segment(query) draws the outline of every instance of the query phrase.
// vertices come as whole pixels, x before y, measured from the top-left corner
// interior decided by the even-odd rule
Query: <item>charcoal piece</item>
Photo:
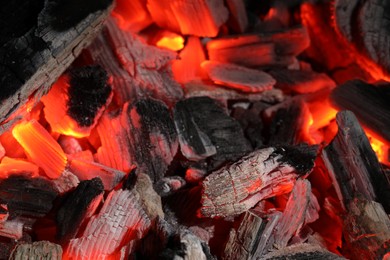
[[[311,171],[316,157],[317,146],[302,145],[295,147],[282,147],[276,148],[272,147],[260,149],[253,152],[230,165],[227,165],[213,172],[203,180],[202,187],[203,187],[200,213],[206,217],[224,216],[225,217],[239,214],[253,207],[261,200],[286,193],[292,190],[297,178]]]
[[[233,64],[213,61],[204,61],[201,66],[208,76],[215,84],[223,86],[227,88],[231,88],[242,92],[251,93],[258,93],[266,91],[271,90],[274,84],[276,83],[275,79],[265,72],[259,70],[251,69]]]
[[[6,179],[0,181],[0,204],[7,204],[10,219],[22,215],[24,216],[41,217],[50,211],[52,207],[52,203],[57,196],[57,192],[50,182],[48,180],[41,178],[34,178],[32,179],[21,176],[12,175]]]
[[[331,94],[331,99],[335,104],[337,106],[342,109],[351,110],[365,126],[369,128],[390,143],[390,103],[388,102],[390,98],[390,84],[386,84],[375,86],[359,80],[351,80],[335,88]]]
[[[165,174],[177,151],[178,146],[177,135],[173,121],[166,105],[160,101],[152,99],[143,99],[133,103],[126,103],[118,115],[103,115],[97,128],[102,144],[98,150],[96,156],[97,161],[102,164],[125,172],[129,172],[136,166],[138,171],[147,173],[152,179],[154,183],[160,180]]]
[[[273,235],[274,235],[275,242],[274,247],[279,248],[286,247],[295,234],[296,237],[301,232],[305,225],[313,222],[319,218],[319,213],[320,207],[316,198],[311,191],[311,185],[309,181],[305,180],[298,180],[295,185],[291,193],[287,202],[286,207],[281,217],[276,226],[276,229]]]
[[[335,87],[335,83],[330,77],[323,73],[319,73],[312,71],[295,70],[283,69],[274,69],[267,72],[277,81],[274,87],[283,90],[284,93],[302,94],[315,92],[323,88],[331,88]]]
[[[82,223],[87,217],[93,214],[102,198],[103,193],[104,189],[102,181],[98,178],[93,178],[95,179],[85,181],[81,181],[75,190],[68,195],[63,203],[58,210],[56,217],[57,226],[58,228],[57,239],[63,243],[74,237]]]
[[[9,259],[13,260],[26,259],[45,259],[62,260],[62,249],[60,245],[55,244],[48,241],[38,241],[32,243],[24,244],[20,244],[16,246],[11,255]]]
[[[135,159],[139,171],[147,173],[151,178],[153,182],[156,182],[162,178],[176,153],[178,146],[177,135],[173,121],[166,105],[159,101],[151,99],[145,99],[137,102],[127,111],[132,125],[132,129],[128,129],[128,134],[133,136]]]
[[[42,17],[48,18],[46,10],[54,1],[40,1],[11,1],[2,5],[0,24],[2,28],[0,35],[3,35],[0,46],[0,81],[2,88],[1,95],[0,122],[4,131],[21,118],[15,117],[10,122],[4,123],[7,118],[25,104],[30,97],[36,100],[46,93],[52,84],[66,69],[102,27],[104,20],[108,14],[112,1],[107,0],[104,8],[98,10],[89,4],[83,11],[87,16],[78,17],[80,22],[60,32],[52,28]],[[68,10],[74,11],[80,10],[78,1],[61,1],[61,11]]]
[[[244,33],[246,30],[248,26],[248,18],[246,9],[245,4],[243,1],[237,0],[227,0],[226,3],[230,13],[228,23],[233,30],[238,33]]]
[[[343,253],[350,259],[383,259],[385,255],[389,252],[390,242],[390,219],[383,209],[382,205],[374,201],[369,201],[363,198],[359,197],[350,202],[347,206],[348,211],[343,216],[343,234],[346,244],[343,248]]]
[[[111,92],[111,88],[108,84],[108,75],[106,71],[99,66],[89,66],[71,70],[70,75],[70,86],[68,90],[69,99],[68,100],[68,114],[81,126],[91,126],[94,122],[94,120],[99,109],[106,104],[108,98]]]
[[[183,188],[186,184],[186,182],[182,177],[178,176],[168,176],[170,177],[165,177],[156,183],[155,187],[154,187],[157,193],[161,196],[165,196],[169,195],[178,190]]]
[[[140,239],[145,236],[154,221],[158,218],[164,218],[164,214],[162,210],[161,199],[153,189],[151,181],[147,174],[138,173],[136,184],[132,190],[112,190],[108,195],[99,213],[91,217],[82,233],[79,237],[70,240],[69,245],[66,251],[66,255],[75,259],[99,259],[104,257],[108,258],[117,259],[118,254],[123,246]]]
[[[252,102],[249,108],[245,109],[241,107],[234,107],[232,111],[232,117],[239,121],[244,131],[246,137],[251,143],[253,148],[259,148],[264,146],[266,140],[263,135],[264,123],[262,119],[261,114],[263,110],[270,106],[270,105],[264,102],[258,101],[256,102]]]
[[[95,12],[105,10],[112,4],[112,0],[88,0],[81,2],[74,0],[69,1],[65,0],[45,0],[45,7],[42,12],[38,18],[38,25],[44,27],[48,26],[56,31],[62,31],[67,30],[75,26],[83,20],[90,14]]]
[[[258,245],[260,238],[261,240],[262,232],[267,222],[260,217],[253,213],[249,211],[247,211],[240,220],[237,229],[232,229],[229,234],[229,239],[225,246],[224,253],[222,259],[251,259],[251,258]]]
[[[322,155],[331,177],[338,196],[344,211],[342,216],[343,224],[343,234],[346,242],[343,249],[350,258],[381,259],[388,250],[390,238],[390,221],[384,208],[389,209],[389,188],[384,175],[381,170],[379,162],[355,116],[349,111],[343,111],[338,113],[336,119],[339,127],[339,131],[334,139],[323,151]],[[375,201],[383,202],[381,204]]]
[[[78,177],[68,170],[65,170],[58,179],[52,180],[53,185],[57,190],[57,191],[61,194],[65,193],[72,189],[77,187],[80,181],[78,178]]]
[[[390,73],[390,52],[388,47],[390,43],[390,31],[388,26],[389,20],[388,14],[390,11],[390,3],[386,1],[374,0],[370,0],[362,2],[358,1],[339,0],[334,3],[334,9],[335,24],[341,36],[351,43],[354,47],[364,59],[362,62],[369,61],[365,65],[371,69],[377,70],[377,72],[385,74],[388,77]]]
[[[177,57],[174,52],[146,44],[141,38],[129,31],[120,30],[113,18],[109,18],[102,32],[89,47],[85,53],[85,57],[89,62],[91,59],[94,64],[98,64],[104,68],[112,78],[112,86],[114,94],[113,101],[117,104],[123,104],[128,101],[134,101],[147,98],[155,98],[163,101],[168,104],[172,104],[183,97],[183,91],[179,84],[174,80],[172,70],[172,61]]]
[[[130,172],[125,178],[125,180],[123,182],[122,189],[126,189],[129,190],[133,189],[134,185],[136,184],[137,178],[138,173],[137,172],[136,168],[135,168],[130,171]]]
[[[390,209],[390,190],[388,183],[379,163],[375,153],[372,149],[368,139],[359,123],[353,113],[349,111],[342,111],[337,114],[336,119],[339,129],[338,133],[334,139],[323,151],[322,155],[329,171],[340,200],[344,206],[350,201],[358,195],[360,195],[370,201],[372,200],[380,202],[388,213]]]
[[[174,109],[174,119],[176,128],[179,136],[179,140],[182,153],[190,160],[200,160],[211,156],[211,160],[218,161],[235,160],[251,150],[250,144],[245,138],[241,127],[237,121],[227,115],[223,109],[214,100],[207,97],[194,97],[178,102]]]
[[[340,256],[330,252],[323,248],[317,245],[307,244],[298,244],[274,251],[266,255],[261,258],[256,259],[277,260],[282,260],[286,259],[297,260],[312,260],[316,259],[327,260],[341,260],[346,258]]]
[[[294,145],[298,143],[302,139],[303,127],[306,117],[305,115],[304,104],[301,100],[294,100],[287,103],[287,107],[282,107],[277,110],[270,123],[269,128],[269,133],[268,145]]]

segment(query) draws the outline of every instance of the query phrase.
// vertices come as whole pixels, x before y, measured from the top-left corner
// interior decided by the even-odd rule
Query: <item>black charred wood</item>
[[[182,153],[188,158],[192,160],[198,160],[210,157],[214,164],[217,165],[228,160],[235,160],[251,150],[251,146],[245,137],[242,129],[239,123],[231,117],[227,115],[225,111],[218,105],[216,101],[207,97],[194,97],[178,102],[175,107],[174,112],[174,118]]]
[[[342,203],[347,204],[354,198],[359,195],[370,201],[380,201],[388,213],[390,209],[390,189],[384,173],[374,151],[373,150],[368,139],[354,114],[349,111],[342,111],[337,114],[336,120],[339,127],[339,131],[335,138],[323,151],[323,157],[332,177],[337,192]]]
[[[70,71],[70,85],[68,92],[67,113],[77,122],[79,126],[91,126],[94,122],[94,120],[100,108],[106,104],[111,92],[111,88],[108,84],[108,74],[101,66],[88,66],[86,67],[78,68]]]
[[[13,219],[14,217],[22,215],[24,216],[37,218],[46,215],[52,208],[54,199],[57,197],[58,193],[49,180],[38,178],[25,178],[27,177],[13,175],[4,180],[0,180],[0,204],[6,204],[8,207],[9,215],[9,219]]]
[[[84,1],[81,9],[79,1],[47,1],[42,0],[32,1],[17,0],[2,4],[0,8],[0,39],[0,81],[1,89],[0,100],[1,104],[0,113],[0,124],[4,122],[16,109],[26,103],[29,97],[38,98],[47,92],[52,83],[62,74],[80,52],[87,45],[100,29],[113,1],[109,0],[93,1]]]
[[[305,111],[303,106],[303,102],[299,100],[295,100],[287,104],[287,107],[283,107],[277,110],[271,121],[269,128],[269,134],[268,145],[294,145],[299,143],[302,132],[302,126],[306,117],[305,116]]]
[[[89,211],[93,210],[93,205],[99,197],[104,191],[103,183],[98,177],[93,179],[80,182],[76,189],[69,194],[57,212],[56,219],[58,230],[57,236],[58,240],[62,242],[66,242],[75,236],[80,226],[85,219],[86,215],[91,215],[94,213]]]
[[[360,80],[351,80],[341,85],[334,89],[331,95],[331,98],[335,105],[342,109],[351,110],[365,126],[372,130],[390,143],[390,84],[377,85],[372,85]]]

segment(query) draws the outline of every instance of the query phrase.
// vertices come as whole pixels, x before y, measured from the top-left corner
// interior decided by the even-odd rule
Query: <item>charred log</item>
[[[1,47],[0,52],[1,62],[0,66],[2,91],[0,97],[1,102],[0,117],[0,122],[4,123],[7,118],[19,107],[25,104],[30,96],[34,99],[38,99],[47,92],[52,83],[59,77],[99,31],[111,7],[112,1],[107,0],[97,3],[93,1],[83,2],[84,8],[80,8],[79,2],[47,1],[41,0],[37,1],[16,1],[2,5],[1,12]],[[70,11],[72,15],[66,16]]]
[[[21,244],[17,246],[13,251],[9,259],[15,260],[24,259],[45,259],[62,260],[62,250],[61,246],[47,241],[39,241],[29,244]]]

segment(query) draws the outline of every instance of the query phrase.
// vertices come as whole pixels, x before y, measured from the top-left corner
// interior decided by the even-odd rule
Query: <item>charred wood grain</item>
[[[11,219],[21,215],[35,217],[35,218],[43,216],[51,210],[53,201],[57,197],[58,193],[48,180],[41,178],[29,178],[22,176],[13,175],[6,179],[0,181],[0,203],[7,205]]]
[[[335,138],[323,151],[322,155],[325,160],[326,165],[331,174],[332,179],[340,200],[345,206],[354,198],[359,195],[370,201],[380,201],[388,213],[390,209],[389,201],[390,197],[388,183],[377,158],[375,153],[372,148],[368,139],[359,123],[353,113],[349,111],[342,111],[337,114],[336,119],[339,129]]]
[[[112,85],[114,93],[114,101],[118,104],[122,104],[128,101],[133,101],[150,97],[158,99],[170,104],[182,98],[183,92],[179,84],[173,80],[172,68],[171,63],[176,57],[174,52],[146,44],[141,38],[128,31],[120,30],[113,19],[108,19],[107,23],[102,32],[82,55],[88,61],[101,66],[113,77],[112,81]]]
[[[251,150],[249,143],[245,138],[240,124],[235,120],[227,115],[223,109],[214,100],[207,97],[194,97],[178,102],[174,109],[174,119],[179,138],[180,146],[182,152],[189,160],[198,160],[210,157],[214,161],[219,162],[223,162],[227,160],[235,160]]]
[[[344,36],[346,40],[353,44],[355,48],[369,60],[375,64],[363,64],[369,67],[372,66],[377,70],[381,70],[387,77],[390,73],[390,52],[389,48],[390,42],[390,30],[388,25],[390,21],[388,14],[390,11],[390,3],[381,0],[355,1],[339,0],[334,3],[334,14],[336,27],[342,36]]]
[[[331,99],[339,108],[352,111],[364,125],[372,130],[389,143],[390,143],[390,105],[389,101],[390,97],[390,84],[384,84],[372,85],[360,80],[351,80],[335,88],[331,94]]]
[[[261,258],[257,258],[255,259],[280,260],[288,259],[301,260],[313,260],[317,259],[330,260],[341,260],[346,258],[340,256],[330,252],[323,248],[317,245],[305,244],[297,244],[289,247],[274,251],[266,255]]]
[[[130,243],[134,240],[138,240],[145,236],[154,221],[158,217],[163,218],[164,214],[162,210],[161,202],[160,198],[153,189],[151,180],[146,174],[138,174],[135,186],[130,190],[125,189],[113,190],[109,194],[98,214],[91,217],[85,228],[80,236],[70,240],[66,253],[70,258],[79,259],[88,259],[115,258],[119,256],[122,247]]]
[[[93,178],[95,179],[80,182],[76,189],[69,194],[67,196],[65,200],[58,210],[57,212],[56,219],[58,230],[57,235],[57,239],[63,243],[68,241],[76,235],[79,228],[84,221],[89,217],[93,215],[96,208],[102,199],[102,197],[104,190],[102,182],[99,178]]]
[[[55,244],[48,241],[40,241],[27,244],[20,244],[16,246],[11,255],[9,259],[15,260],[30,259],[46,259],[61,260],[63,251],[60,245]]]
[[[0,32],[2,36],[0,52],[0,78],[2,89],[0,97],[1,102],[0,119],[3,128],[9,126],[6,121],[11,114],[27,102],[28,98],[38,99],[47,92],[53,82],[59,77],[99,31],[111,7],[112,1],[108,0],[96,2],[92,1],[83,2],[84,8],[80,8],[78,1],[15,1],[2,5],[0,12],[2,13],[0,22],[2,28]],[[65,15],[72,12],[70,16]],[[12,122],[18,119],[13,118]]]
[[[303,101],[298,99],[293,100],[284,102],[286,103],[281,108],[277,110],[272,118],[269,126],[268,139],[268,145],[272,146],[277,145],[295,145],[299,143],[303,139],[301,138],[304,130],[303,127],[305,122],[306,116],[306,112]]]
[[[203,189],[201,202],[202,206],[200,210],[201,214],[206,217],[225,216],[237,215],[255,206],[260,200],[289,192],[291,191],[298,177],[303,175],[309,173],[314,165],[314,160],[318,151],[316,146],[301,145],[299,146],[283,147],[277,148],[271,147],[257,150],[244,157],[232,164],[223,167],[207,176],[202,184]]]

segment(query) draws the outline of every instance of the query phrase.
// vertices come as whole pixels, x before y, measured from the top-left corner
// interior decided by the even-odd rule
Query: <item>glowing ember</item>
[[[156,46],[163,48],[169,49],[173,51],[178,51],[184,48],[184,38],[181,36],[175,33],[165,31],[161,38],[157,41]]]
[[[29,158],[37,165],[42,168],[47,176],[53,179],[59,178],[65,168],[67,163],[67,159],[61,147],[52,136],[48,133],[46,129],[35,120],[27,122],[23,122],[17,125],[13,128],[12,133],[15,138],[24,149]]]
[[[5,178],[12,174],[27,174],[31,176],[29,177],[37,177],[39,174],[39,167],[34,164],[30,162],[20,159],[15,159],[8,157],[4,157],[0,164],[0,178]]]

